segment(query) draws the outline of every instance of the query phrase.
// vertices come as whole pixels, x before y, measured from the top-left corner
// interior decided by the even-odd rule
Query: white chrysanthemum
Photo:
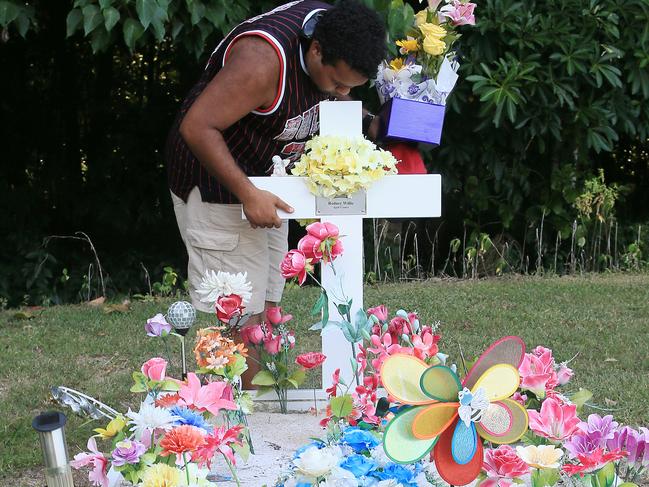
[[[314,446],[307,449],[297,458],[292,461],[295,466],[298,474],[308,477],[316,478],[328,475],[338,464],[342,457],[342,453],[339,447],[328,447],[320,449]]]
[[[181,418],[172,414],[169,410],[150,404],[142,403],[139,412],[133,412],[130,408],[126,416],[130,418],[129,424],[133,425],[130,429],[135,432],[136,439],[141,439],[142,435],[145,430],[163,430],[167,431],[173,428],[175,422]]]
[[[234,294],[241,297],[244,305],[248,303],[252,294],[252,285],[247,279],[247,273],[241,273],[233,274],[221,271],[215,272],[211,270],[207,270],[204,275],[200,284],[196,291],[201,297],[199,301],[214,304],[220,296],[228,296]]]

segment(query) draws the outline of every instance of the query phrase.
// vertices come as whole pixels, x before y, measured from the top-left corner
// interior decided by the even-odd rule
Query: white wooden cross
[[[334,261],[338,277],[333,275],[330,266],[324,266],[322,284],[328,292],[339,290],[341,279],[345,295],[352,300],[351,317],[355,316],[357,310],[363,308],[363,287],[364,277],[363,254],[363,218],[416,218],[441,216],[441,175],[396,175],[387,176],[373,184],[366,195],[366,210],[363,214],[345,215],[328,214],[316,211],[316,197],[309,192],[304,178],[291,176],[285,177],[250,177],[251,181],[259,188],[274,193],[294,208],[294,213],[277,212],[280,217],[286,219],[300,219],[317,218],[335,224],[339,229],[344,249],[343,254]],[[320,102],[320,135],[361,136],[362,110],[361,102],[355,101]],[[352,355],[351,346],[337,327],[332,327],[322,335],[322,352],[328,357],[322,366],[323,382],[320,397],[324,398],[324,389],[331,385],[332,375],[337,368],[341,368],[341,377],[350,385],[353,377],[350,362]],[[330,296],[329,305],[330,320],[337,320],[338,312]],[[300,400],[303,395],[296,391],[288,391],[293,393],[288,399]],[[313,398],[306,394],[306,405],[313,404]],[[369,303],[373,306],[381,303]]]

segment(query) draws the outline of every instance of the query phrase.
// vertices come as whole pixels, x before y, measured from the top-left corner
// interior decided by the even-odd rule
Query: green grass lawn
[[[578,355],[571,365],[577,375],[568,389],[587,388],[594,393],[593,405],[611,410],[619,422],[649,426],[649,275],[614,274],[581,277],[543,278],[509,278],[479,281],[435,281],[377,286],[366,288],[366,306],[386,304],[392,313],[400,308],[417,311],[424,322],[442,321],[440,349],[458,361],[460,344],[466,358],[474,358],[492,341],[504,335],[517,334],[531,347],[541,344],[553,349],[558,362]],[[131,372],[152,356],[163,355],[164,349],[160,341],[146,337],[143,326],[147,318],[166,310],[172,300],[159,300],[154,302],[134,302],[128,312],[105,313],[102,309],[84,305],[55,307],[22,313],[10,310],[0,313],[0,477],[42,463],[40,448],[30,420],[40,412],[58,407],[50,401],[49,388],[54,385],[63,385],[83,391],[122,411],[138,405],[138,398],[129,392]],[[283,305],[294,317],[299,349],[305,351],[319,347],[319,334],[306,330],[311,322],[308,312],[317,294],[317,289],[288,289]],[[71,455],[83,448],[96,423],[85,424],[68,410],[67,438]],[[207,326],[215,320],[203,314],[197,326]],[[177,358],[169,372],[179,377]]]

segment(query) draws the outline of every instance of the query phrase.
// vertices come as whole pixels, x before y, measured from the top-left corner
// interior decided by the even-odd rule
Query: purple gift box
[[[392,98],[383,105],[379,114],[380,120],[380,126],[379,131],[381,139],[386,140],[412,141],[430,144],[437,146],[440,142],[445,110],[445,106],[413,100],[398,98]]]

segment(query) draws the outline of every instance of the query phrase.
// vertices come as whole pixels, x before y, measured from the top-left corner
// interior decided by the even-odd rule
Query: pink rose
[[[546,394],[554,389],[558,384],[558,380],[556,372],[554,368],[555,363],[551,350],[540,347],[536,348],[533,353],[526,353],[524,358],[519,368],[519,372],[521,377],[521,388],[532,392],[540,399],[545,398]]]
[[[292,315],[288,314],[282,315],[282,307],[270,307],[266,309],[266,318],[272,325],[276,325],[285,323],[292,319]]]
[[[302,285],[306,279],[307,273],[307,265],[308,263],[305,254],[298,250],[290,250],[286,255],[280,265],[281,276],[287,279],[297,276],[299,285]]]
[[[461,25],[475,25],[475,17],[473,13],[476,6],[476,4],[470,2],[464,3],[458,0],[453,0],[452,4],[448,4],[439,9],[440,16],[450,19],[452,25],[456,26]]]
[[[242,327],[240,334],[242,339],[245,344],[252,344],[257,345],[262,342],[264,337],[264,333],[262,327],[258,324],[256,325],[249,325]]]
[[[333,261],[338,257],[343,254],[344,249],[342,243],[339,239],[337,239],[332,241],[331,248],[329,252],[323,256],[323,260],[328,261],[328,260]]]
[[[142,373],[150,380],[160,381],[164,380],[166,371],[167,362],[164,358],[156,357],[152,358],[143,364],[141,368]]]
[[[379,306],[367,309],[367,314],[368,316],[372,315],[376,317],[380,322],[384,322],[387,321],[388,315],[388,310],[386,306],[384,305],[379,305]]]
[[[328,238],[336,238],[339,234],[339,230],[337,226],[331,223],[327,222],[314,222],[306,227],[307,234],[311,235],[321,241],[322,241]]]
[[[311,259],[312,264],[318,263],[323,257],[321,245],[323,241],[311,235],[307,234],[299,240],[297,245],[297,249],[303,253],[307,259]]]
[[[552,350],[548,348],[539,345],[532,350],[532,354],[538,357],[547,356],[548,354],[551,358],[552,356]]]
[[[567,405],[556,396],[552,395],[542,402],[540,411],[528,410],[529,422],[529,428],[538,435],[553,440],[563,440],[570,437],[576,430],[581,421],[576,414],[576,405],[573,404]]]
[[[569,368],[566,364],[561,364],[557,372],[557,379],[560,386],[567,384],[574,374],[573,370]]]
[[[242,305],[242,298],[236,294],[232,294],[227,296],[222,296],[218,298],[215,304],[217,318],[222,322],[228,324],[232,318],[241,315],[244,308]]]
[[[498,481],[496,485],[504,486],[505,485],[511,485],[511,481],[529,473],[529,466],[519,457],[514,449],[508,445],[502,445],[495,449],[486,449],[485,451],[483,468],[487,474],[489,479]]]
[[[281,335],[271,335],[265,337],[263,343],[264,341],[264,349],[271,355],[275,355],[279,353],[281,346]]]

